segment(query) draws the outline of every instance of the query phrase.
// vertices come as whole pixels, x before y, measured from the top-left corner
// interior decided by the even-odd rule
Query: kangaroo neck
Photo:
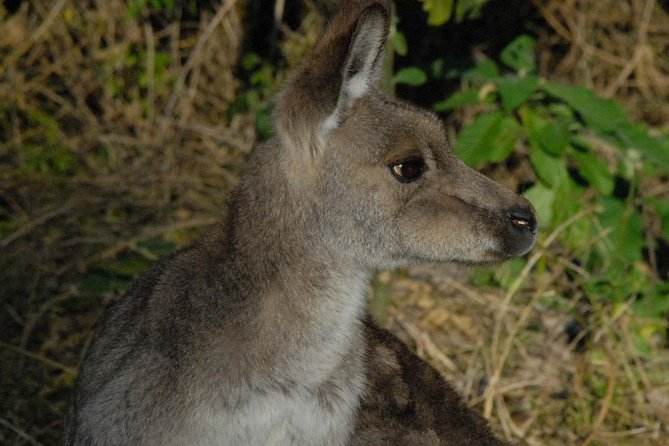
[[[356,350],[353,345],[360,340],[361,321],[364,314],[366,288],[370,274],[343,255],[330,248],[333,242],[320,232],[325,225],[317,208],[297,204],[286,185],[279,182],[272,184],[272,178],[246,177],[236,193],[231,212],[221,276],[222,287],[227,289],[225,306],[236,314],[236,330],[241,331],[239,338],[250,344],[238,349],[254,356],[237,358],[252,368],[257,364],[265,364],[258,372],[263,376],[284,376],[289,380],[306,383],[322,381],[339,366],[343,357]]]
[[[228,250],[232,253],[231,260],[236,271],[243,270],[249,278],[259,284],[273,285],[285,293],[308,294],[319,294],[334,286],[346,276],[355,281],[368,279],[372,274],[342,248],[346,244],[340,242],[323,206],[327,206],[317,195],[322,192],[317,184],[305,193],[287,182],[285,173],[276,168],[269,170],[268,165],[278,166],[276,147],[270,142],[259,149],[235,194],[232,206],[232,212],[227,234]]]

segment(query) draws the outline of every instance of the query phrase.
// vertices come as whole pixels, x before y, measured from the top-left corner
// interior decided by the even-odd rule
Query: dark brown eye
[[[390,169],[397,180],[407,183],[417,180],[424,173],[425,163],[422,158],[410,158],[412,159],[403,160],[390,165]]]

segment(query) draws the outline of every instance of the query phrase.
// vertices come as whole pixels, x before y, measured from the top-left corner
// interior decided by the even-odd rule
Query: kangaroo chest
[[[317,313],[312,314],[312,324],[303,335],[305,340],[301,341],[299,350],[281,353],[283,360],[274,365],[275,369],[265,375],[281,379],[256,380],[252,386],[255,390],[237,388],[235,392],[239,397],[238,403],[223,408],[217,403],[203,405],[194,415],[192,424],[194,440],[189,439],[189,444],[225,446],[260,445],[295,446],[299,445],[336,446],[347,444],[354,428],[361,396],[364,390],[366,377],[364,361],[365,347],[360,320],[365,290],[361,287],[348,285],[347,289],[318,296],[322,301]],[[219,400],[215,395],[211,395],[213,401]]]
[[[358,405],[358,396],[354,389],[341,389],[339,397],[344,398],[337,401],[317,395],[287,395],[282,392],[274,392],[255,399],[233,414],[202,413],[199,415],[200,439],[189,444],[226,446],[240,445],[287,446],[307,445],[322,446],[338,446],[347,444],[353,428]]]

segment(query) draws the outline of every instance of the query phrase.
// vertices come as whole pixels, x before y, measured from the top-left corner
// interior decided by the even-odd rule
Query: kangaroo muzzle
[[[535,212],[531,204],[526,200],[522,198],[522,202],[513,206],[506,211],[506,216],[508,220],[508,236],[506,249],[508,257],[514,257],[523,255],[532,249],[536,241],[537,229],[537,221]]]

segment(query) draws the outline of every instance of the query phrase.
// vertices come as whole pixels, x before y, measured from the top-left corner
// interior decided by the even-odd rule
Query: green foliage
[[[149,267],[156,260],[173,254],[176,250],[175,244],[163,238],[155,238],[138,243],[133,251],[125,251],[111,259],[99,262],[93,266],[88,274],[82,280],[79,287],[84,296],[89,296],[93,298],[104,295],[123,292],[133,280]]]
[[[406,56],[408,53],[408,44],[405,35],[399,31],[395,31],[392,35],[392,40],[393,50],[400,56]]]
[[[399,70],[393,78],[393,83],[398,84],[406,84],[412,86],[420,86],[424,84],[427,80],[427,76],[424,71],[419,68],[415,67],[408,67]]]
[[[461,22],[466,19],[479,17],[482,7],[490,0],[422,0],[423,4],[423,10],[428,13],[427,24],[434,26],[439,26],[454,18],[456,22]]]
[[[176,4],[175,0],[131,0],[128,4],[128,13],[130,17],[135,18],[150,10],[164,10],[172,12],[176,9]],[[195,2],[193,1],[188,3],[191,8],[195,6]]]
[[[534,39],[527,35],[521,35],[508,45],[501,53],[500,58],[505,65],[514,70],[521,75],[530,72],[534,72],[536,69],[536,58],[534,52]]]
[[[640,314],[660,320],[669,309],[666,298],[667,282],[657,283],[644,259],[644,250],[653,249],[647,238],[648,225],[640,209],[650,208],[662,221],[662,234],[651,234],[669,241],[669,205],[661,200],[645,198],[639,191],[642,175],[669,175],[669,136],[653,137],[646,126],[632,121],[623,106],[614,100],[600,98],[587,88],[548,81],[537,75],[533,39],[523,34],[502,51],[500,58],[504,68],[491,60],[480,60],[474,67],[461,72],[461,77],[467,81],[468,88],[434,104],[435,110],[441,112],[460,107],[473,107],[477,112],[475,119],[461,130],[455,151],[466,163],[475,168],[504,161],[515,151],[521,156],[526,156],[536,176],[536,183],[523,193],[536,207],[544,237],[557,230],[556,246],[571,257],[570,261],[589,274],[589,278],[579,285],[583,293],[594,302],[619,304],[633,299]],[[510,284],[505,275],[518,275],[519,264],[507,264],[495,279],[502,285]],[[657,323],[652,326],[661,331],[664,325]],[[618,191],[617,184],[626,184]]]
[[[521,127],[516,120],[500,111],[495,111],[479,115],[471,125],[463,129],[459,137],[459,157],[469,165],[479,166],[487,162],[500,162],[509,156],[513,150],[521,131]]]
[[[69,177],[74,176],[82,170],[81,160],[63,142],[63,135],[59,122],[50,114],[43,110],[35,108],[29,108],[23,112],[15,111],[24,125],[28,128],[35,129],[22,142],[21,146],[16,148],[20,151],[21,167],[27,172],[58,177]]]
[[[277,82],[277,68],[268,62],[263,60],[260,56],[255,53],[248,53],[243,56],[240,62],[241,67],[248,79],[247,84],[247,88],[240,93],[235,101],[230,108],[229,113],[230,118],[237,113],[249,111],[254,111],[256,118],[256,132],[261,140],[268,140],[272,133],[271,112],[271,97],[275,89]]]
[[[105,60],[100,68],[104,86],[104,91],[107,98],[117,101],[132,103],[139,102],[144,116],[148,116],[155,104],[149,101],[149,90],[156,97],[165,96],[171,93],[175,82],[175,77],[170,68],[172,61],[170,54],[165,51],[157,50],[150,55],[146,48],[129,45],[117,52],[115,56]]]
[[[423,5],[423,10],[428,13],[428,18],[427,23],[434,26],[438,26],[443,24],[450,20],[454,10],[455,0],[424,0]]]

